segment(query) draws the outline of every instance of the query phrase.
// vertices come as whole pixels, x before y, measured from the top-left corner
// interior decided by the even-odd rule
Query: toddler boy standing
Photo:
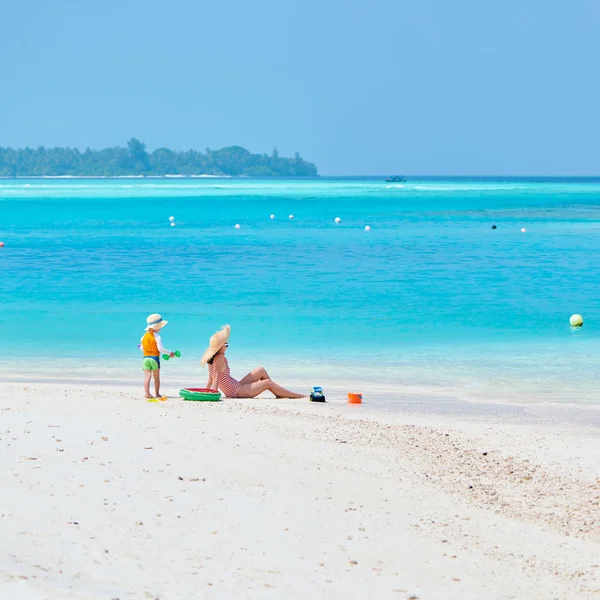
[[[161,354],[168,354],[171,358],[175,357],[174,353],[168,350],[163,346],[161,337],[158,332],[169,322],[162,319],[161,314],[152,314],[147,319],[146,333],[142,337],[140,346],[144,356],[143,360],[144,382],[145,397],[150,400],[157,399],[162,401],[168,398],[160,396],[160,358]],[[152,377],[154,380],[155,392],[155,396],[150,395],[150,384]]]

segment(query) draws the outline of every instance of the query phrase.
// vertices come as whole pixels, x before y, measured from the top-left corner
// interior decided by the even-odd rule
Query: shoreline
[[[600,405],[565,401],[532,401],[524,394],[510,396],[505,390],[493,398],[469,396],[469,390],[462,390],[460,386],[449,387],[441,383],[396,379],[373,381],[374,372],[370,369],[363,370],[324,364],[313,370],[309,381],[305,375],[307,365],[282,362],[276,371],[269,370],[274,379],[289,389],[307,393],[311,385],[323,386],[329,404],[344,408],[348,391],[363,392],[363,412],[387,415],[424,411],[431,414],[460,415],[465,418],[494,415],[501,420],[505,418],[539,418],[600,428]],[[0,377],[0,384],[13,384],[25,381],[36,384],[117,387],[136,393],[141,397],[142,375],[137,358],[124,358],[114,362],[111,358],[88,358],[83,366],[80,358],[57,358],[49,369],[38,369],[32,378],[30,364],[7,359]],[[162,365],[162,388],[175,397],[182,387],[205,387],[207,378],[206,369],[198,368],[197,361],[186,357]],[[236,376],[248,372],[256,365],[246,361],[236,361]]]
[[[3,512],[0,526],[8,551],[0,557],[0,589],[16,600],[30,598],[141,598],[145,593],[168,600],[200,595],[207,598],[251,598],[363,597],[479,600],[485,598],[591,598],[599,589],[600,522],[598,516],[600,469],[596,457],[600,431],[579,426],[533,419],[431,414],[424,410],[391,415],[367,413],[364,408],[284,400],[229,400],[213,404],[170,400],[160,404],[145,403],[130,387],[23,383],[4,384],[0,402],[4,434],[0,438],[5,474]]]

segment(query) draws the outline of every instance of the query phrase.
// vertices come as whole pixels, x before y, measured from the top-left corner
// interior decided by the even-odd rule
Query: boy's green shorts
[[[160,369],[160,359],[157,357],[143,357],[143,370],[155,371]]]

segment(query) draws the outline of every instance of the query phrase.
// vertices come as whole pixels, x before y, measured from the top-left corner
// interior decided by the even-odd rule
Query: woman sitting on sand
[[[231,377],[228,362],[225,356],[230,332],[230,326],[226,325],[210,338],[209,346],[202,357],[200,364],[208,364],[209,376],[207,387],[211,389],[220,389],[228,398],[252,398],[267,390],[274,394],[276,398],[304,398],[304,395],[292,392],[272,381],[263,367],[258,367],[238,381]]]

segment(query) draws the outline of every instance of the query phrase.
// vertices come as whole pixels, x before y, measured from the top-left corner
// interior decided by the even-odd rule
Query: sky
[[[317,165],[322,175],[600,175],[600,0],[301,0],[104,0],[95,3],[72,0],[0,0],[0,146],[62,146],[99,148],[124,144],[131,136],[143,140],[151,150],[162,146],[180,150],[242,145],[253,152],[271,152],[275,146],[285,156],[298,152]]]

